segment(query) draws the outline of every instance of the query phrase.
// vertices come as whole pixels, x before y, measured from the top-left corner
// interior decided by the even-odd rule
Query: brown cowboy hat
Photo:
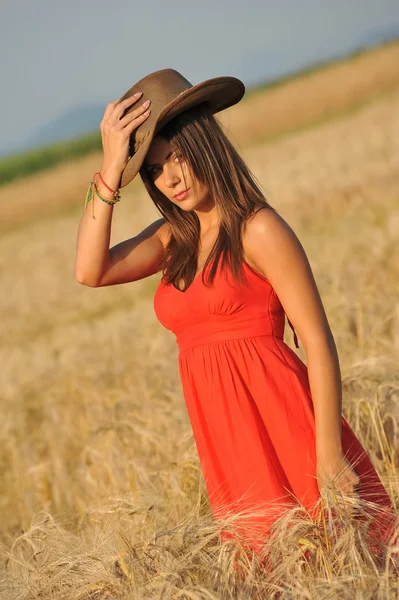
[[[148,118],[133,132],[130,142],[130,155],[129,160],[121,176],[120,187],[124,187],[136,176],[140,169],[152,141],[161,128],[177,115],[187,109],[202,102],[207,102],[213,113],[220,111],[239,102],[245,93],[245,85],[238,79],[233,77],[225,76],[209,79],[194,86],[178,72],[172,69],[163,69],[150,74],[139,81],[122,96],[119,101],[122,101],[139,91],[143,93],[139,101],[151,100],[151,112]],[[124,114],[125,115],[137,107],[134,103]]]

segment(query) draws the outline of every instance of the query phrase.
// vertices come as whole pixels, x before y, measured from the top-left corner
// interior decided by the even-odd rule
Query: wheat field
[[[0,503],[0,597],[5,600],[32,598],[59,600],[146,599],[343,598],[398,599],[399,587],[392,566],[399,549],[391,546],[383,569],[379,569],[361,544],[361,535],[350,521],[341,539],[321,527],[312,538],[315,525],[298,509],[276,524],[276,536],[269,548],[274,568],[266,572],[257,561],[241,558],[244,579],[233,569],[234,550],[217,539],[179,379],[175,338],[156,321],[151,300],[161,275],[121,286],[99,289],[84,288],[75,281],[73,273],[76,234],[87,185],[100,160],[98,153],[0,189],[0,196],[12,199],[2,203],[2,234],[0,242],[2,335],[1,340]],[[233,132],[244,157],[261,184],[267,198],[294,229],[307,252],[338,348],[342,375],[344,413],[371,458],[397,509],[399,504],[399,188],[399,84],[395,80],[362,107],[276,140],[248,142]],[[114,212],[112,244],[135,234],[159,216],[139,182],[126,188]],[[294,349],[290,327],[286,327],[286,343]],[[307,363],[302,346],[294,351]]]

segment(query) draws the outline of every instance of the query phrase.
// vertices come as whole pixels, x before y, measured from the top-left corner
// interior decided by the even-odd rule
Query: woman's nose
[[[169,187],[173,187],[178,183],[180,182],[180,177],[176,167],[173,165],[167,164],[165,165],[164,166],[164,177],[165,185]]]

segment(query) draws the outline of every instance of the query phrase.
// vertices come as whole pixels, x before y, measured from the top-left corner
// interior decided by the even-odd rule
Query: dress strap
[[[293,332],[294,336],[294,342],[296,347],[298,348],[300,347],[298,341],[297,335],[293,326],[287,316],[287,319],[290,326]]]

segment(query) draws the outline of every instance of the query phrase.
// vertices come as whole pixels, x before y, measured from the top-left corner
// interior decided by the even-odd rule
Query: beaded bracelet
[[[93,191],[101,200],[109,205],[113,205],[117,202],[119,202],[121,197],[118,190],[115,194],[116,194],[113,199],[106,198],[100,194],[97,188],[96,184],[94,180],[95,176],[99,173],[95,173],[87,191],[85,200],[84,209],[86,210],[89,202],[91,201],[92,209],[92,218],[95,219],[94,210],[94,198]]]
[[[93,183],[96,195],[104,202],[108,204],[115,204],[115,203],[120,201],[121,196],[119,194],[115,196],[114,195],[114,199],[110,199],[106,198],[100,194],[95,183]]]
[[[93,180],[94,182],[97,175],[98,177],[102,183],[111,193],[114,199],[115,198],[120,198],[119,191],[119,189],[115,190],[117,191],[112,190],[104,180],[101,174],[101,172],[96,172],[93,176]]]

